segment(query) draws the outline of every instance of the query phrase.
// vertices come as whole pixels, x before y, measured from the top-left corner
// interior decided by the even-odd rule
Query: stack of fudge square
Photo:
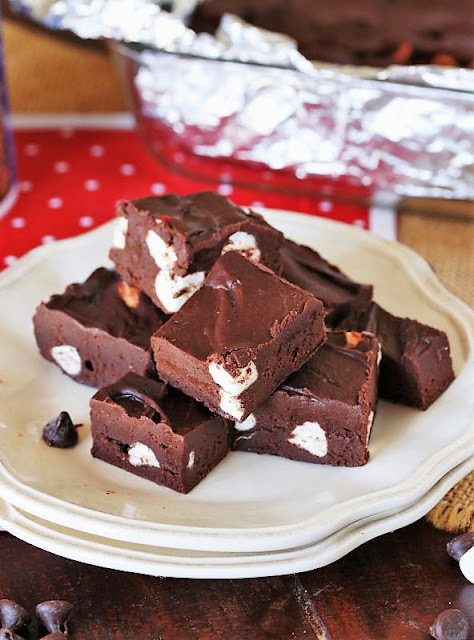
[[[454,379],[447,335],[413,319],[394,316],[372,301],[372,286],[356,282],[309,247],[294,243],[252,211],[241,208],[214,192],[203,192],[182,196],[149,197],[119,203],[110,257],[116,269],[98,268],[84,283],[72,285],[38,306],[33,320],[36,339],[41,354],[77,382],[100,388],[91,399],[92,456],[182,493],[187,493],[232,450],[269,454],[300,461],[341,466],[364,466],[369,456],[368,445],[378,397],[426,410]]]

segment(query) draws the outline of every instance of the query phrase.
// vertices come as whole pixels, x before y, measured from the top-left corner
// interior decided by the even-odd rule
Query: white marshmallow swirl
[[[175,266],[178,261],[178,258],[173,245],[167,244],[155,231],[151,230],[147,232],[146,243],[150,254],[159,268],[161,269],[170,270]]]
[[[128,448],[128,456],[130,464],[134,466],[152,466],[158,468],[161,466],[155,455],[153,451],[146,445],[140,442],[136,442]]]
[[[328,445],[326,435],[324,431],[321,427],[318,422],[313,422],[307,421],[302,424],[295,427],[292,432],[288,442],[305,450],[315,456],[322,457],[326,455],[328,450]]]
[[[229,236],[228,241],[224,246],[221,253],[223,254],[229,251],[237,251],[241,253],[251,260],[258,262],[261,258],[261,253],[256,239],[253,235],[246,232],[239,231]]]
[[[126,242],[126,236],[128,229],[128,219],[123,216],[119,216],[116,221],[114,226],[113,235],[113,247],[120,249],[124,249]]]
[[[239,370],[237,375],[233,376],[221,365],[214,362],[209,363],[209,372],[213,380],[220,388],[220,409],[231,416],[238,421],[244,416],[244,409],[238,397],[258,379],[258,372],[255,363],[251,362],[247,365]]]
[[[246,431],[248,431],[252,429],[256,426],[256,420],[255,416],[252,412],[244,421],[240,422],[235,422],[234,425],[236,430],[241,432]]]
[[[54,360],[61,368],[64,372],[71,376],[75,376],[79,374],[82,368],[82,360],[77,348],[71,345],[59,345],[51,348],[51,355]]]
[[[203,271],[192,273],[182,277],[172,273],[166,269],[162,269],[157,275],[155,281],[155,290],[156,294],[167,313],[173,313],[179,310],[182,306],[202,285],[206,276]]]

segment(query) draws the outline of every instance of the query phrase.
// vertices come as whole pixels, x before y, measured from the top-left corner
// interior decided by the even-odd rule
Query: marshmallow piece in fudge
[[[345,274],[336,266],[327,261],[315,251],[310,248],[285,239],[282,251],[282,261],[283,265],[282,276],[294,284],[310,292],[322,301],[324,306],[326,315],[325,320],[327,326],[332,326],[349,313],[352,309],[368,303],[372,297],[372,285],[358,283]]]
[[[211,414],[204,406],[171,387],[161,382],[130,373],[115,383],[99,390],[90,401],[91,413],[92,455],[108,463],[181,493],[187,493],[211,471],[228,452],[228,422],[222,418]]]
[[[233,449],[275,455],[295,460],[338,466],[360,466],[367,462],[369,455],[368,445],[376,408],[377,392],[377,377],[380,358],[380,344],[376,337],[368,333],[336,331],[328,331],[326,344],[301,369],[285,380],[271,396],[251,413],[244,422],[235,422]]]
[[[444,332],[409,318],[397,317],[386,311],[373,301],[364,307],[354,310],[338,324],[341,328],[372,332],[379,338],[382,348],[382,357],[379,381],[379,396],[388,400],[425,410],[433,403],[450,384],[454,378],[448,338]]]
[[[110,256],[122,278],[147,294],[153,302],[167,313],[177,312],[190,296],[201,287],[209,270],[220,255],[230,251],[237,251],[277,272],[281,269],[280,247],[283,241],[283,235],[268,224],[256,213],[239,208],[226,198],[214,192],[200,192],[182,196],[177,195],[155,196],[119,203],[113,247],[110,252]]]
[[[208,406],[213,411],[230,419],[243,420],[290,374],[301,367],[321,346],[325,339],[322,303],[311,294],[284,280],[265,267],[248,260],[239,253],[232,251],[222,255],[211,270],[202,288],[190,298],[175,315],[152,336],[151,343],[159,376]]]
[[[118,379],[131,370],[144,375],[155,376],[155,369],[150,346],[150,336],[168,318],[161,310],[156,308],[145,294],[121,281],[118,273],[104,268],[98,268],[83,284],[70,284],[63,294],[53,295],[49,301],[39,305],[33,319],[35,335],[41,355],[57,365],[63,372],[79,382],[93,386],[104,386]]]

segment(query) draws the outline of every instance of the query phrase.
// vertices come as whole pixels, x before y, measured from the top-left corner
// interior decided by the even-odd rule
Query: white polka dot
[[[25,227],[26,223],[25,219],[21,217],[16,217],[12,219],[10,223],[12,228],[19,229]]]
[[[295,170],[295,174],[298,179],[303,179],[307,178],[308,174],[306,170],[301,167],[299,167]]]
[[[228,184],[222,184],[217,187],[217,189],[218,193],[224,196],[227,196],[232,194],[234,190],[233,186]]]
[[[55,241],[55,236],[51,235],[46,235],[41,238],[42,245],[43,244],[48,244]]]
[[[251,203],[251,207],[264,207],[265,205],[262,201],[256,200]]]
[[[370,176],[364,175],[361,179],[361,183],[365,186],[369,186],[372,184],[372,180]]]
[[[69,171],[70,165],[68,162],[64,161],[59,161],[54,164],[54,169],[56,173],[61,173],[59,174],[65,173]]]
[[[5,256],[4,263],[8,266],[13,265],[18,259],[17,257],[12,255]]]
[[[79,218],[79,225],[82,227],[87,228],[92,226],[94,222],[94,219],[90,216],[83,216]]]
[[[365,220],[361,219],[357,219],[353,220],[353,225],[359,227],[365,228],[366,225]]]
[[[89,152],[91,156],[96,157],[100,157],[104,156],[105,152],[105,148],[101,145],[93,145],[89,148]]]
[[[185,158],[184,154],[180,152],[175,152],[173,155],[173,159],[176,163],[180,164],[184,162]]]
[[[36,156],[39,152],[39,145],[31,143],[26,145],[25,144],[24,151],[25,155],[32,156]]]
[[[232,178],[232,175],[228,172],[223,172],[219,177],[219,181],[222,183],[227,183],[231,182]]]
[[[67,139],[73,137],[74,133],[74,129],[71,127],[62,127],[60,131],[61,137],[62,137]]]
[[[57,209],[62,207],[63,203],[62,199],[58,197],[53,197],[48,200],[48,207],[53,209]]]
[[[153,183],[150,188],[152,193],[156,195],[161,195],[165,194],[167,189],[165,185],[162,183]]]
[[[134,165],[127,163],[120,166],[120,173],[125,176],[129,176],[134,174],[136,171],[136,169]]]
[[[84,188],[89,191],[96,191],[99,189],[100,185],[99,181],[94,179],[88,179],[90,180],[86,180],[84,184]]]
[[[32,186],[33,186],[31,181],[23,181],[21,182],[20,183],[20,190],[23,192],[28,192],[32,190]]]
[[[318,206],[319,210],[323,212],[329,212],[333,210],[333,203],[329,201],[321,201]]]

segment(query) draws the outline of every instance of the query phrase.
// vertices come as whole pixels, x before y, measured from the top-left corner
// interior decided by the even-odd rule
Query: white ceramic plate
[[[375,283],[375,299],[392,312],[408,315],[448,331],[457,379],[426,413],[380,401],[371,441],[371,460],[362,468],[334,468],[239,452],[232,453],[187,496],[162,488],[90,457],[88,401],[94,390],[75,383],[39,356],[34,342],[31,319],[36,305],[73,281],[82,281],[97,265],[106,264],[112,229],[109,224],[88,234],[37,249],[0,276],[0,487],[2,499],[35,516],[91,534],[134,543],[198,550],[253,552],[287,549],[314,543],[359,520],[389,510],[400,510],[422,497],[446,474],[474,453],[473,335],[473,311],[443,288],[426,263],[409,249],[350,226],[300,214],[267,211],[267,218],[289,237],[312,246],[359,280]],[[42,426],[61,410],[69,411],[75,422],[83,422],[80,445],[64,451],[48,448],[41,440]]]
[[[21,511],[0,500],[0,523],[15,536],[38,547],[64,557],[99,566],[137,573],[170,577],[203,578],[249,578],[294,573],[311,570],[330,564],[371,539],[410,524],[429,511],[452,486],[474,468],[474,461],[469,459],[451,471],[417,501],[402,510],[389,511],[382,514],[369,516],[347,526],[317,543],[289,550],[255,553],[219,553],[179,550],[127,543],[96,536],[50,523]]]

